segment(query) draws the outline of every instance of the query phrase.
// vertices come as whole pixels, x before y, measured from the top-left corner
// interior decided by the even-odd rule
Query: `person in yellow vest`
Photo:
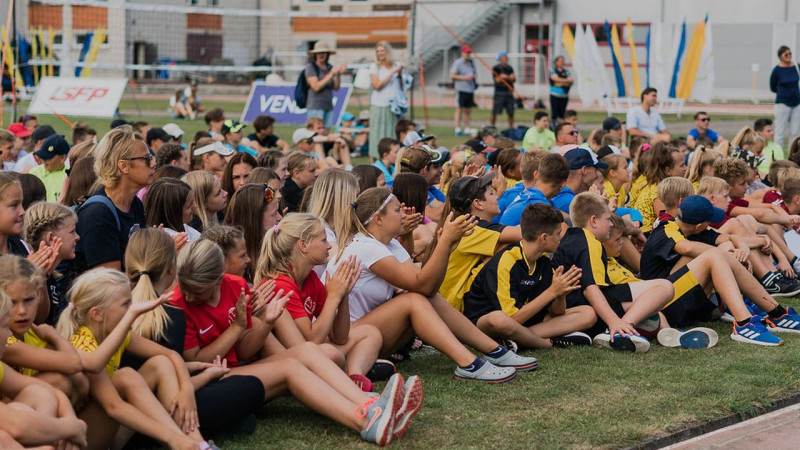
[[[65,179],[67,175],[66,170],[66,161],[70,146],[63,135],[52,135],[45,140],[40,149],[34,153],[43,163],[31,169],[29,173],[41,179],[46,189],[48,202],[58,202]]]

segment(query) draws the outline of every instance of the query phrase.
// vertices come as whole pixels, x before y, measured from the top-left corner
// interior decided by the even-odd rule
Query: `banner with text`
[[[306,124],[306,109],[297,107],[294,98],[295,85],[268,85],[261,82],[257,82],[252,85],[249,97],[241,117],[241,123],[251,123],[259,115],[268,115],[274,117],[277,123],[284,124]],[[337,125],[346,108],[352,89],[351,85],[342,85],[333,95],[333,123]]]
[[[28,108],[27,112],[31,114],[54,114],[111,118],[115,116],[120,100],[125,90],[128,80],[124,78],[74,78],[46,77],[41,79],[36,88],[35,94]]]

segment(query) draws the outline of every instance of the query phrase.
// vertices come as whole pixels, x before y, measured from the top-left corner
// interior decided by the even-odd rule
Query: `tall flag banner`
[[[681,29],[678,47],[675,55],[673,68],[670,85],[669,94],[669,98],[677,98],[676,91],[681,65],[681,60],[682,60],[686,45],[686,23],[684,19]]]
[[[685,100],[689,99],[696,77],[699,67],[701,54],[705,38],[705,22],[701,22],[695,25],[684,63],[684,67],[680,74],[676,98],[681,98]]]
[[[653,30],[652,23],[648,30],[648,32],[645,43],[646,51],[646,64],[645,68],[646,80],[646,86],[651,86],[650,81],[651,54],[651,34]]]
[[[569,56],[571,61],[575,61],[575,40],[572,32],[567,24],[564,24],[562,32],[562,44],[565,48]],[[576,31],[577,33],[577,28],[581,25],[576,25]]]
[[[705,16],[705,43],[703,47],[696,79],[691,92],[691,98],[703,103],[710,103],[712,99],[714,80],[714,57],[711,25],[708,21],[708,15]]]
[[[584,30],[582,25],[578,23],[575,30],[574,55],[572,60],[573,66],[573,71],[575,75],[577,91],[582,103],[585,105],[591,104],[591,84],[589,70],[585,63],[586,59],[585,55],[586,51],[585,47]]]
[[[626,97],[626,82],[621,65],[621,58],[619,58],[613,46],[613,40],[610,39],[612,35],[612,29],[608,22],[605,20],[604,27],[606,32],[606,36],[609,37],[611,44],[610,46],[612,59],[617,87],[618,97]],[[617,30],[615,26],[613,30]],[[619,42],[617,37],[617,43]]]
[[[626,37],[629,45],[633,87],[633,92],[631,92],[631,96],[639,97],[642,91],[639,75],[638,59],[637,58],[635,45],[633,31],[633,26],[629,17],[626,24]]]
[[[586,42],[586,46],[589,57],[589,70],[596,80],[596,92],[597,98],[608,97],[612,95],[613,87],[607,75],[607,70],[593,31],[591,27],[587,26],[584,34],[584,38]]]
[[[622,55],[621,43],[617,26],[614,24],[611,28],[611,39],[612,49],[620,67],[623,81],[624,83],[626,95],[630,95],[631,91],[627,79],[625,72],[624,61]]]

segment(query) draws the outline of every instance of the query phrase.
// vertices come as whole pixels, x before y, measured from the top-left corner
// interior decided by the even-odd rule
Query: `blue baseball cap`
[[[36,156],[43,160],[48,160],[57,155],[67,155],[70,150],[70,146],[63,135],[53,135],[44,140],[40,149],[35,152]]]
[[[725,217],[725,211],[719,208],[714,207],[710,201],[704,197],[699,195],[693,195],[684,199],[680,204],[678,218],[683,222],[692,225],[700,224],[704,222],[719,223],[723,221]]]
[[[346,121],[355,120],[355,116],[351,113],[349,112],[345,112],[342,116],[341,120],[344,121]]]
[[[571,170],[578,170],[584,167],[595,167],[599,169],[604,169],[608,168],[608,164],[600,161],[596,158],[592,152],[583,148],[577,147],[566,151],[563,155],[569,164]]]
[[[500,60],[503,56],[507,56],[508,54],[508,52],[504,50],[502,51],[500,51],[497,56],[497,60]]]

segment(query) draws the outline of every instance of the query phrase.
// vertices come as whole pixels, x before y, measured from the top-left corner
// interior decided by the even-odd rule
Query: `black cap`
[[[471,139],[467,141],[463,144],[469,146],[476,153],[480,153],[484,151],[487,147],[486,143],[481,140],[477,139]]]
[[[247,126],[239,122],[234,120],[229,119],[223,122],[220,133],[224,136],[229,133],[234,132],[240,132]]]
[[[602,129],[606,131],[615,130],[616,130],[620,129],[622,125],[620,120],[614,117],[608,117],[603,121],[602,125]]]
[[[147,146],[151,146],[152,141],[157,140],[155,139],[161,140],[164,144],[170,141],[171,137],[168,133],[161,128],[152,128],[148,130],[146,137]]]
[[[133,125],[132,122],[127,121],[123,119],[115,119],[111,121],[110,125],[110,129],[114,129],[120,126],[127,125]]]
[[[32,136],[32,140],[34,143],[39,141],[44,140],[49,137],[56,134],[55,130],[52,126],[48,125],[40,125],[33,131]]]
[[[460,214],[465,214],[470,212],[471,205],[474,200],[482,197],[485,187],[491,185],[495,177],[495,173],[489,173],[480,177],[472,176],[463,176],[453,181],[451,184],[447,194],[450,202],[451,208]]]
[[[42,160],[48,160],[57,155],[65,155],[69,154],[70,146],[63,135],[53,135],[44,140],[41,148],[35,152],[35,155]]]

